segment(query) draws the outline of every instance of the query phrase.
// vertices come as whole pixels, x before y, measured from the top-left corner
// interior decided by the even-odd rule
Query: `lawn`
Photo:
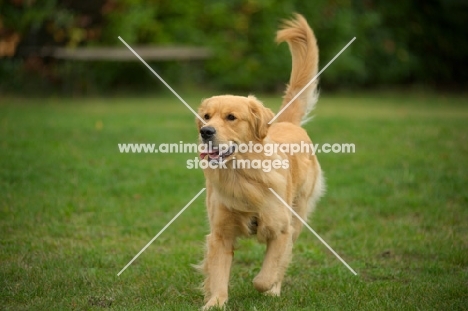
[[[15,310],[195,310],[204,304],[199,287],[203,277],[190,266],[202,260],[204,237],[208,231],[203,194],[131,265],[120,276],[116,275],[204,186],[202,171],[186,169],[186,162],[197,154],[120,154],[117,143],[172,143],[196,141],[194,116],[175,98],[168,96],[151,98],[43,99],[1,98],[0,106],[0,310]],[[260,268],[264,247],[251,240],[240,241],[232,269],[228,310],[467,310],[468,303],[468,96],[412,93],[365,94],[322,96],[314,120],[305,126],[315,143],[355,143],[355,154],[318,154],[326,176],[328,191],[308,223],[359,273],[355,277],[307,230],[303,231],[294,249],[294,258],[286,277],[281,298],[264,297],[255,291],[251,282]],[[202,96],[184,98],[195,108]],[[278,107],[279,99],[264,100],[270,107]]]

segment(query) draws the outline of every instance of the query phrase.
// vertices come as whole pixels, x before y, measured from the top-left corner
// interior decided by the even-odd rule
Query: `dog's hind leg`
[[[313,212],[318,201],[325,191],[325,184],[323,174],[319,167],[319,170],[316,176],[314,183],[305,186],[296,198],[294,204],[293,204],[295,212],[305,221],[307,222],[308,216]],[[296,241],[302,229],[303,224],[297,217],[293,215],[292,220],[292,225],[294,229],[293,242]]]

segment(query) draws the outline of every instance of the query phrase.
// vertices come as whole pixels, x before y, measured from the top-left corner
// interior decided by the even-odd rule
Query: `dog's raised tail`
[[[281,112],[277,117],[276,122],[290,122],[298,125],[303,124],[308,121],[308,114],[313,110],[318,98],[317,86],[318,82],[317,79],[312,83],[288,106],[288,104],[312,79],[318,73],[318,48],[315,36],[312,30],[303,16],[299,14],[295,14],[294,18],[286,21],[281,29],[277,32],[276,39],[276,43],[287,42],[292,55],[292,69],[289,84],[286,90],[282,105],[279,111]]]

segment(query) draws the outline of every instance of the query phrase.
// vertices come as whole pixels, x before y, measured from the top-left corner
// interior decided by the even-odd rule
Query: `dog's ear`
[[[249,101],[249,105],[251,112],[253,116],[253,132],[255,137],[258,141],[262,141],[267,135],[269,126],[268,122],[274,117],[274,113],[268,108],[264,107],[262,103],[255,97],[251,95],[248,96]]]

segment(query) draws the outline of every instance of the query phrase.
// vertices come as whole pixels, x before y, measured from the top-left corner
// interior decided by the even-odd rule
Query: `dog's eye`
[[[236,120],[236,118],[233,114],[229,114],[227,117],[227,119],[231,121]]]
[[[204,117],[205,120],[209,120],[210,119],[210,115],[209,114],[205,114]]]

